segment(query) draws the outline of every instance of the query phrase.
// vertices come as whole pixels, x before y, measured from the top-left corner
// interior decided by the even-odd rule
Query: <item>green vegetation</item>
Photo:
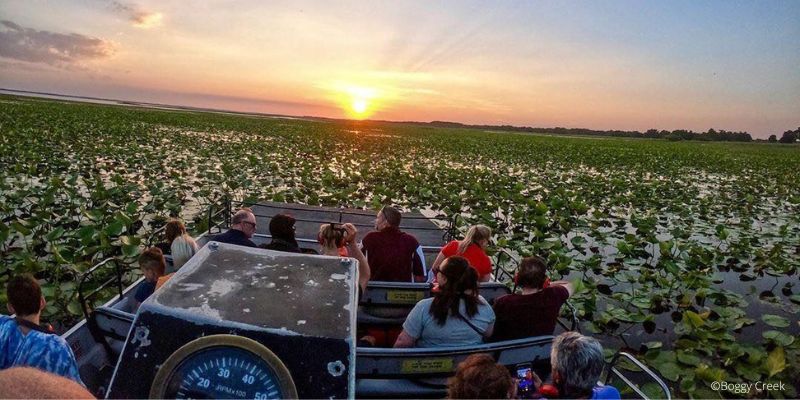
[[[495,228],[497,245],[519,255],[545,254],[555,275],[581,281],[573,302],[585,327],[613,348],[630,347],[669,380],[676,394],[707,398],[738,396],[709,389],[714,380],[733,382],[785,382],[787,390],[750,396],[796,397],[800,372],[798,267],[800,260],[800,147],[794,145],[688,142],[641,139],[555,137],[393,124],[328,122],[165,111],[49,101],[4,96],[0,98],[0,244],[2,285],[14,273],[33,272],[43,283],[49,302],[45,318],[68,325],[81,316],[75,293],[77,276],[95,263],[112,255],[122,262],[132,261],[151,232],[171,214],[195,221],[195,230],[203,230],[203,210],[226,194],[246,201],[259,199],[310,204],[372,208],[389,203],[459,216],[462,229],[477,221]]]

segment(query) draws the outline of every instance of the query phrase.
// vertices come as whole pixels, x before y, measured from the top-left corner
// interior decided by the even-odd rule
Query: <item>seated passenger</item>
[[[484,225],[475,225],[470,227],[465,237],[462,241],[453,240],[443,247],[432,265],[429,281],[436,282],[436,271],[444,259],[456,255],[461,256],[467,259],[471,267],[475,269],[478,273],[480,282],[487,282],[490,280],[492,271],[492,264],[490,259],[485,252],[491,237],[491,232],[490,228]]]
[[[231,228],[227,231],[213,237],[212,240],[225,243],[250,247],[257,247],[255,243],[251,240],[256,231],[256,219],[250,208],[242,208],[233,215],[231,222]]]
[[[552,345],[551,354],[552,378],[554,385],[543,385],[540,392],[546,394],[548,398],[593,399],[620,399],[620,392],[612,386],[597,384],[605,366],[602,347],[596,339],[570,331],[557,336]]]
[[[263,244],[258,247],[277,251],[297,253],[303,252],[300,248],[295,236],[295,218],[287,214],[277,214],[271,218],[269,225],[269,229],[272,241],[268,244]]]
[[[25,367],[14,367],[0,371],[0,399],[94,399],[95,397],[79,384],[72,380],[33,368]]]
[[[438,272],[439,289],[432,298],[427,298],[418,302],[408,315],[403,325],[403,329],[393,347],[433,347],[474,345],[483,343],[484,339],[491,337],[495,318],[492,308],[478,292],[477,273],[463,257],[455,256],[445,260]]]
[[[134,297],[135,301],[134,308],[134,312],[148,297],[154,293],[158,280],[165,274],[166,262],[160,249],[153,247],[146,250],[139,256],[138,261],[140,267],[145,278],[144,282],[141,283],[136,292]]]
[[[574,291],[572,285],[566,281],[555,281],[546,286],[546,263],[541,257],[526,257],[521,262],[515,278],[516,284],[522,288],[522,293],[505,295],[495,300],[493,308],[497,318],[494,334],[491,341],[498,341],[553,334],[559,313],[561,307]]]
[[[347,229],[344,228],[343,224],[335,223],[327,223],[320,226],[318,237],[318,241],[320,244],[320,254],[329,255],[337,255],[343,257],[348,257],[348,251],[345,245],[348,233]]]
[[[183,266],[197,251],[198,247],[195,241],[187,232],[183,223],[176,219],[172,219],[166,224],[165,233],[167,240],[171,243],[170,247],[173,263],[173,267],[169,269],[165,272],[170,273],[174,272]]]
[[[425,270],[424,257],[421,246],[415,237],[400,230],[401,214],[397,209],[386,205],[378,212],[375,223],[376,231],[368,233],[363,239],[362,248],[368,259],[371,270],[371,279],[376,281],[425,282]]]
[[[359,284],[359,299],[366,289],[367,284],[370,279],[370,269],[367,259],[357,245],[357,228],[351,223],[340,224],[332,223],[327,224],[323,224],[320,229],[319,239],[321,247],[321,254],[331,256],[350,257],[355,258],[358,262]]]
[[[459,364],[454,377],[448,379],[448,391],[447,398],[452,399],[512,399],[516,397],[516,385],[507,368],[496,362],[489,354],[472,354]]]
[[[79,373],[73,352],[65,340],[59,336],[40,326],[41,311],[45,308],[46,303],[37,280],[28,273],[11,278],[7,285],[7,308],[10,314],[17,314],[14,318],[0,314],[0,369],[5,369],[17,366],[29,366],[69,378],[83,385]]]

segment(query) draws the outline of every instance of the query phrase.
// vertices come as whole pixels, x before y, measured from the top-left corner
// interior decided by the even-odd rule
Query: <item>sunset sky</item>
[[[634,130],[683,128],[704,131],[710,128],[747,132],[761,138],[800,126],[800,1],[521,1],[517,2],[305,1],[0,1],[0,88],[15,89],[255,112],[347,118],[430,121],[443,120],[468,123]]]

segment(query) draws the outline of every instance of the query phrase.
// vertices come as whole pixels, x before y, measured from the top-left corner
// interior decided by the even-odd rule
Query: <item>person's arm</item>
[[[417,245],[415,249],[414,254],[412,260],[412,269],[414,277],[413,278],[415,282],[426,282],[425,267],[424,254],[421,245]]]
[[[494,322],[490,324],[489,324],[484,332],[483,336],[485,340],[489,340],[492,336],[494,332]]]
[[[357,228],[352,224],[348,223],[343,225],[347,231],[348,235],[346,243],[349,255],[357,260],[359,265],[358,267],[359,273],[359,286],[361,287],[362,293],[366,292],[367,284],[370,278],[370,269],[366,258],[357,243]]]
[[[415,347],[416,341],[418,339],[411,336],[404,330],[403,330],[398,337],[393,347],[398,348],[408,348]]]
[[[418,339],[422,336],[424,328],[423,318],[426,313],[426,308],[421,304],[427,300],[423,300],[414,306],[407,316],[402,326],[402,331],[394,344],[394,347],[402,348],[415,347]]]
[[[432,282],[436,279],[436,275],[442,263],[446,257],[444,255],[442,251],[440,251],[434,261],[430,270],[430,275],[428,279],[428,282]]]
[[[568,293],[568,297],[572,296],[574,293],[574,286],[569,281],[563,280],[558,280],[560,281],[556,281],[550,282],[551,287],[552,286],[560,286],[564,287],[567,291]]]
[[[480,273],[479,280],[481,282],[489,282],[492,277],[492,271],[493,271],[491,259],[486,254],[482,248],[481,255],[478,259],[476,269]]]

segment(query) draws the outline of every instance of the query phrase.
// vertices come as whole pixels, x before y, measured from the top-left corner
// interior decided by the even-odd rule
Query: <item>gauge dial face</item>
[[[296,392],[290,376],[282,362],[270,351],[256,342],[245,338],[226,335],[219,335],[202,338],[188,344],[177,351],[164,363],[154,381],[150,397],[187,399],[218,398],[245,399],[279,399],[296,397]]]

